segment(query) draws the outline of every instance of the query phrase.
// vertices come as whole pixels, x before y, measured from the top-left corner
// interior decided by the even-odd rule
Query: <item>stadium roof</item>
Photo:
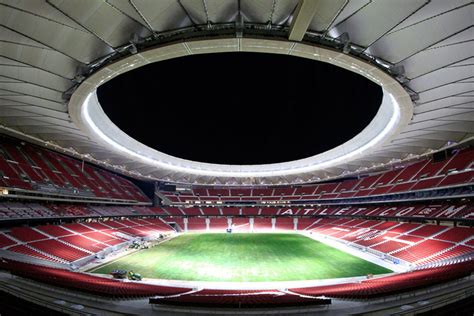
[[[256,1],[246,0],[169,0],[157,1],[135,0],[79,1],[48,0],[44,1],[0,1],[0,130],[8,134],[34,142],[136,177],[180,182],[236,184],[273,184],[306,182],[339,176],[422,155],[473,139],[474,131],[474,37],[472,1],[414,0],[410,1],[398,0],[317,0],[313,1],[279,0]],[[325,169],[319,173],[305,172],[275,177],[257,177],[245,178],[221,176],[193,176],[185,172],[161,171],[155,167],[104,147],[73,121],[68,112],[69,99],[79,84],[111,63],[146,49],[186,39],[221,37],[240,38],[240,36],[267,37],[280,41],[285,38],[295,42],[325,46],[364,59],[391,74],[404,86],[414,104],[412,120],[389,142],[365,155]]]

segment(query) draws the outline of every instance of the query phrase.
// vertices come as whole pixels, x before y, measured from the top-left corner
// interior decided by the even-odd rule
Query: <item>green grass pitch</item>
[[[106,274],[115,269],[132,270],[147,278],[202,281],[235,281],[242,282],[303,280],[337,278],[387,273],[392,271],[298,234],[272,234],[242,233],[222,234],[187,234],[179,236],[150,249],[140,251],[100,267],[90,272]]]

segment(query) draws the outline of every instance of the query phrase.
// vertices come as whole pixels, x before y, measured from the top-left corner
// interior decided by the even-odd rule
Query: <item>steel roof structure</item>
[[[92,162],[109,169],[139,178],[203,184],[277,184],[310,182],[368,170],[434,152],[454,145],[471,142],[474,135],[474,6],[471,0],[261,0],[85,0],[81,1],[63,0],[30,1],[0,0],[0,131]],[[402,84],[413,102],[413,115],[409,124],[388,143],[367,155],[325,170],[317,175],[308,173],[283,177],[248,179],[241,180],[229,177],[191,177],[182,173],[160,173],[148,165],[108,150],[87,135],[71,118],[68,111],[69,100],[81,83],[95,73],[114,62],[148,49],[195,38],[212,38],[217,36],[228,38],[268,38],[296,43],[306,43],[327,47],[364,60],[385,71]]]

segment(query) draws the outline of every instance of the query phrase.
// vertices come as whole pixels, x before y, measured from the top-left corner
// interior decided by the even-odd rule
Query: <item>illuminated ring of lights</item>
[[[375,66],[366,62],[338,51],[312,45],[287,41],[243,38],[218,39],[186,41],[151,49],[135,54],[104,67],[85,80],[72,95],[69,105],[69,112],[73,121],[93,140],[114,153],[127,159],[152,167],[169,174],[187,174],[200,177],[247,178],[251,179],[290,176],[313,173],[334,167],[338,167],[375,151],[395,137],[409,122],[413,114],[413,107],[410,97],[396,80]],[[303,159],[280,163],[256,165],[228,165],[197,162],[171,156],[140,143],[123,132],[107,117],[99,103],[96,92],[99,86],[121,74],[151,63],[194,54],[228,52],[238,52],[238,51],[286,54],[330,63],[361,75],[381,86],[383,90],[383,99],[376,116],[364,130],[345,143],[323,153]],[[179,130],[179,120],[175,126]],[[350,87],[341,87],[341,89],[350,89]]]

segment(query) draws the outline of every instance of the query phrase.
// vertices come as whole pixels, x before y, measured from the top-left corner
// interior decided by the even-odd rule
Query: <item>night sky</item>
[[[105,112],[115,124],[132,137],[149,146],[171,155],[195,161],[228,164],[255,164],[283,162],[308,157],[325,151],[343,143],[359,133],[374,117],[381,103],[382,91],[380,87],[361,76],[329,64],[291,56],[253,53],[223,53],[188,56],[148,65],[119,76],[99,88],[98,95]]]

